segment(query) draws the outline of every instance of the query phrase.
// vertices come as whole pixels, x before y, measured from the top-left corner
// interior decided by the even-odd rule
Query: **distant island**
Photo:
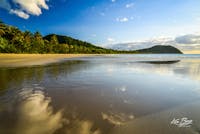
[[[146,53],[161,54],[159,53],[166,54],[183,54],[180,50],[172,46],[167,45],[169,46],[163,45],[157,45],[152,47],[144,49],[136,50],[138,53]]]
[[[130,54],[156,54],[169,53],[182,54],[182,52],[176,48],[172,46],[166,46],[160,45],[149,48],[138,50],[122,51],[124,50],[116,50],[99,47],[87,42],[76,39],[66,36],[58,35],[54,34],[50,34],[44,37],[38,32],[32,33],[28,31],[24,31],[24,32],[13,26],[11,26],[4,24],[1,20],[0,22],[0,53],[16,53],[45,54],[77,54]]]

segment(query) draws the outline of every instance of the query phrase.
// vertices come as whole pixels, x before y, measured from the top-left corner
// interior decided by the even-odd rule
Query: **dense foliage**
[[[17,28],[12,26],[7,25],[0,21],[0,53],[42,53],[40,54],[48,53],[64,53],[62,54],[71,53],[77,53],[98,54],[111,54],[124,53],[128,54],[139,53],[182,53],[179,50],[171,46],[155,46],[151,48],[139,50],[131,51],[123,51],[108,49],[103,48],[95,46],[89,43],[74,39],[70,37],[57,35],[53,34],[42,37],[42,35],[38,32],[32,33],[28,31],[23,32]]]
[[[167,54],[171,53],[182,54],[182,52],[178,49],[172,46],[162,45],[158,45],[145,49],[137,50],[137,52],[142,53],[151,53],[158,54],[162,53],[163,54],[167,53]]]
[[[95,46],[89,43],[74,39],[70,37],[65,36],[61,36],[53,34],[43,37],[42,36],[39,32],[32,33],[28,31],[23,32],[18,29],[18,28],[11,26],[9,26],[0,21],[0,53],[118,53],[118,51],[113,50],[109,49],[105,49],[100,47]]]

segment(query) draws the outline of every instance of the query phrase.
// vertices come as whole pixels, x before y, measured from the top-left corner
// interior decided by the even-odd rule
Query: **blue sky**
[[[131,42],[142,42],[159,38],[176,38],[174,37],[190,34],[199,34],[200,24],[200,0],[126,0],[51,0],[47,1],[43,0],[0,0],[0,17],[5,23],[19,27],[22,30],[39,31],[44,35],[51,33],[63,34],[70,36],[96,44],[100,46],[107,46],[110,44],[115,44]]]

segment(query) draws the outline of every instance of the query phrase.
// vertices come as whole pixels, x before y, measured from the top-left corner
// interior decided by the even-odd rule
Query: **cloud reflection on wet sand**
[[[102,134],[102,131],[94,126],[94,122],[90,120],[84,119],[80,119],[77,112],[71,109],[69,114],[76,115],[73,117],[63,115],[68,113],[68,109],[61,110],[55,113],[53,107],[51,104],[52,101],[50,97],[46,97],[44,92],[41,90],[34,90],[39,87],[29,88],[25,88],[20,92],[19,97],[23,100],[18,107],[17,113],[18,115],[18,120],[16,124],[16,128],[13,133],[20,134],[51,134],[58,133],[62,132],[62,134]],[[197,113],[193,113],[196,116],[191,116],[192,115],[184,112],[182,114],[181,111],[185,111],[189,109],[193,109],[200,104],[199,103],[195,103],[194,107],[190,108],[194,105],[189,105],[189,107],[177,108],[168,111],[150,115],[145,116],[140,118],[136,118],[131,114],[126,114],[118,112],[108,111],[110,112],[102,112],[101,114],[102,120],[108,122],[112,126],[116,126],[112,129],[111,133],[119,133],[126,132],[127,134],[132,132],[139,133],[141,132],[145,134],[149,132],[152,133],[156,131],[162,132],[163,126],[168,126],[172,117],[183,117],[180,115],[189,116],[195,120],[195,118],[193,117],[197,117]],[[187,130],[180,129],[173,127],[174,128],[168,127],[165,128],[165,132],[169,132],[171,131],[179,133],[185,132],[192,133],[196,131],[192,128],[187,128]],[[148,132],[144,130],[141,126],[145,125],[150,127],[148,127]],[[196,112],[200,110],[195,109]],[[195,128],[199,128],[196,125]],[[168,114],[171,113],[171,115]]]
[[[31,95],[30,92],[26,92],[30,94],[28,95],[25,96],[30,96],[20,104],[18,112],[19,118],[18,116],[19,119],[17,123],[17,131],[16,129],[17,134],[52,134],[58,129],[62,127],[63,118],[62,117],[62,112],[60,111],[56,113],[53,112],[53,109],[51,105],[50,107],[51,99],[47,97],[46,98],[42,91],[35,91]]]
[[[93,130],[93,123],[91,121],[87,120],[81,120],[83,121],[79,120],[76,120],[71,123],[72,127],[67,129],[66,130],[66,134],[101,134],[101,131],[99,129]]]
[[[111,124],[116,126],[120,126],[124,125],[134,119],[134,116],[133,115],[129,115],[122,113],[116,113],[109,111],[111,112],[106,113],[102,112],[101,115],[102,115],[102,119],[107,121]]]
[[[77,112],[71,109],[63,109],[56,112],[55,111],[53,107],[52,105],[51,107],[52,100],[51,98],[46,96],[43,90],[45,89],[44,87],[40,87],[38,84],[36,85],[33,84],[33,87],[26,87],[21,89],[17,94],[17,99],[14,101],[19,101],[19,102],[16,106],[11,113],[14,113],[8,116],[17,116],[17,121],[12,123],[13,127],[12,129],[8,130],[1,130],[0,128],[0,132],[8,132],[12,134],[51,134],[58,133],[62,132],[62,134],[101,134],[101,133],[100,129],[96,128],[94,128],[94,124],[92,121],[85,119],[79,119],[78,114]],[[7,110],[9,109],[5,109],[3,110]]]
[[[1,87],[5,93],[0,96],[0,134],[90,134],[125,134],[133,133],[146,134],[163,133],[163,129],[168,133],[195,133],[199,132],[199,103],[191,107],[190,104],[180,110],[178,107],[184,104],[192,103],[199,100],[200,91],[199,78],[200,70],[199,61],[182,61],[178,63],[164,65],[157,64],[137,63],[133,61],[120,60],[115,60],[112,59],[106,63],[103,59],[101,62],[95,60],[83,61],[74,61],[70,63],[45,67],[26,69],[18,69],[2,71],[1,80],[6,79],[0,85],[5,82],[4,86]],[[183,116],[195,121],[190,128],[180,128],[180,129],[169,125],[173,118],[182,118]],[[10,77],[16,75],[21,77],[13,77],[13,81],[9,81]],[[186,113],[178,115],[181,111]],[[39,84],[36,83],[43,83],[44,87]],[[12,88],[6,88],[8,84]],[[29,86],[23,88],[24,84]],[[29,83],[35,83],[30,86]],[[174,127],[174,129],[168,128]]]

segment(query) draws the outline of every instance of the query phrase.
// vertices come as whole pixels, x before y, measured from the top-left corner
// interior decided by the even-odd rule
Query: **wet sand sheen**
[[[21,134],[47,134],[119,134],[156,134],[180,134],[197,134],[200,130],[199,122],[200,104],[200,91],[199,74],[200,72],[199,59],[193,59],[184,60],[171,64],[149,64],[148,61],[160,61],[160,59],[167,61],[177,58],[172,57],[168,57],[156,55],[146,58],[139,55],[113,55],[110,57],[106,55],[100,56],[95,56],[67,59],[63,58],[58,63],[45,66],[40,66],[13,68],[0,68],[0,133]],[[190,127],[181,127],[171,124],[172,119],[181,119],[185,117],[193,121]],[[136,62],[138,61],[147,61],[146,63]]]
[[[28,66],[39,65],[43,65],[53,63],[59,62],[67,58],[84,57],[95,56],[98,54],[0,54],[0,67],[19,67]]]
[[[115,128],[111,134],[119,134],[123,133],[130,134],[134,133],[135,134],[154,134],[152,133],[167,134],[173,133],[180,134],[198,134],[200,130],[199,129],[200,119],[199,115],[200,111],[199,105],[200,107],[200,102],[198,101],[196,102],[195,102],[180,106],[167,110],[160,112],[155,113],[145,116],[138,118],[131,122],[129,122],[123,126],[117,127]],[[171,125],[171,121],[175,118],[178,119],[185,118],[189,118],[187,117],[194,119],[193,122],[194,124],[190,127],[183,127],[172,124]],[[146,126],[145,128],[144,130],[144,126]]]

